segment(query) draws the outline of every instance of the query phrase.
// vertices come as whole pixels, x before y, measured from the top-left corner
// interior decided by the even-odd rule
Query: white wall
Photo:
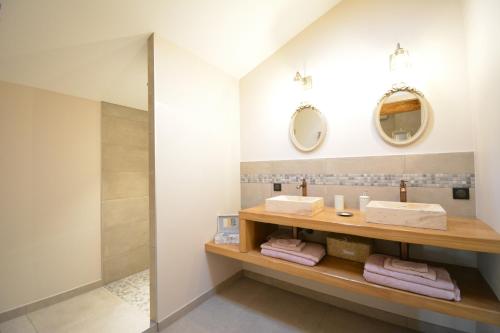
[[[468,0],[465,7],[468,49],[468,61],[470,77],[470,108],[475,117],[475,132],[476,206],[477,216],[500,233],[500,144],[500,96],[498,92],[500,85],[500,40],[498,36],[500,29],[500,2],[496,0]],[[496,292],[497,296],[500,297],[500,255],[479,255],[479,266],[482,272]]]
[[[184,50],[167,41],[155,36],[154,42],[155,72],[155,154],[157,246],[157,264],[158,320],[160,321],[241,269],[241,264],[222,257],[204,253],[204,243],[212,239],[216,229],[216,214],[236,213],[240,206],[239,167],[240,156],[239,139],[238,86],[237,80],[227,75]]]
[[[470,125],[472,117],[467,106],[467,88],[465,46],[462,3],[455,0],[431,0],[411,1],[389,0],[344,0],[240,80],[241,132],[241,147],[242,161],[293,159],[350,156],[385,155],[404,153],[420,153],[473,151],[472,129]],[[389,73],[389,56],[394,50],[398,41],[409,50],[413,65],[413,77],[411,83],[425,94],[434,110],[434,117],[429,134],[417,143],[405,148],[392,147],[383,142],[376,132],[373,120],[373,112],[379,99],[392,83]],[[291,116],[301,100],[309,100],[326,115],[328,126],[327,138],[320,148],[309,154],[300,153],[292,145],[288,137],[288,127]],[[313,89],[304,97],[293,80],[296,70],[302,70],[305,64],[307,74],[313,77]]]
[[[240,80],[241,146],[242,161],[276,160],[352,156],[361,156],[472,151],[474,147],[472,115],[469,109],[467,92],[468,86],[463,5],[461,1],[449,0],[435,1],[431,0],[411,1],[389,0],[344,0],[288,43],[255,69]],[[393,52],[398,41],[409,50],[413,65],[413,75],[409,83],[422,91],[429,101],[433,110],[430,129],[418,142],[408,147],[399,148],[388,145],[379,136],[374,126],[373,113],[379,98],[391,87],[392,81],[389,71],[389,54]],[[475,322],[408,307],[352,293],[245,264],[244,268],[256,271],[357,302],[417,319],[470,332],[475,330]],[[313,103],[327,117],[328,131],[325,141],[320,148],[310,154],[296,151],[287,136],[290,118],[298,104],[304,100]],[[295,72],[305,65],[307,75],[313,75],[313,90],[302,93],[293,80]]]
[[[0,313],[101,279],[100,234],[100,104],[97,102],[33,88],[0,82],[0,270]]]

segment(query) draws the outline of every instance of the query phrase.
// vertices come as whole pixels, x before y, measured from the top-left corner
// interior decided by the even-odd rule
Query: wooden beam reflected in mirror
[[[394,114],[402,113],[407,112],[418,111],[422,108],[419,99],[415,98],[416,99],[411,99],[383,104],[380,112],[380,116],[388,116]]]

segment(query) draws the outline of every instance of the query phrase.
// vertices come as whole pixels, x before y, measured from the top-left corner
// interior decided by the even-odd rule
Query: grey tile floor
[[[161,331],[163,333],[201,333],[222,332],[226,333],[235,332],[241,333],[268,332],[276,333],[287,332],[313,332],[324,333],[331,332],[340,333],[344,332],[355,333],[359,332],[368,333],[401,333],[414,331],[347,311],[298,295],[247,278],[243,278],[234,284],[212,297],[172,324]]]

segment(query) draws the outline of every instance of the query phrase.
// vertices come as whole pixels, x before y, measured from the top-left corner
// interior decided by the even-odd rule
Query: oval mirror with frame
[[[290,122],[289,133],[291,141],[298,150],[308,152],[317,148],[323,141],[326,135],[327,128],[326,124],[326,120],[322,113],[318,109],[311,105],[302,105],[293,114]]]
[[[429,105],[422,93],[415,89],[410,87],[398,87],[390,90],[381,98],[376,109],[375,116],[375,125],[381,137],[390,144],[399,146],[411,144],[421,137],[426,130],[429,118]]]

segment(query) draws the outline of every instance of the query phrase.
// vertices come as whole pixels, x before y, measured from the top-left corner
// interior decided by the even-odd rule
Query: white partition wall
[[[100,102],[0,81],[0,171],[1,175],[0,198],[0,313],[4,312],[81,287],[98,283],[101,278],[100,233]]]
[[[500,121],[498,86],[500,85],[500,45],[497,32],[500,27],[498,16],[500,12],[500,2],[493,0],[486,0],[476,1],[470,0],[465,2],[465,13],[468,54],[470,111],[474,114],[475,134],[476,190],[477,199],[476,204],[477,216],[485,221],[498,232],[500,232],[500,193],[498,189],[500,185],[500,146],[500,132],[498,128]],[[500,255],[482,254],[479,258],[479,268],[494,290],[500,298]]]
[[[157,298],[157,321],[162,321],[240,270],[240,263],[205,253],[203,244],[212,238],[216,230],[216,214],[236,213],[240,206],[239,169],[239,116],[238,81],[170,42],[154,35],[154,119],[156,228]]]

